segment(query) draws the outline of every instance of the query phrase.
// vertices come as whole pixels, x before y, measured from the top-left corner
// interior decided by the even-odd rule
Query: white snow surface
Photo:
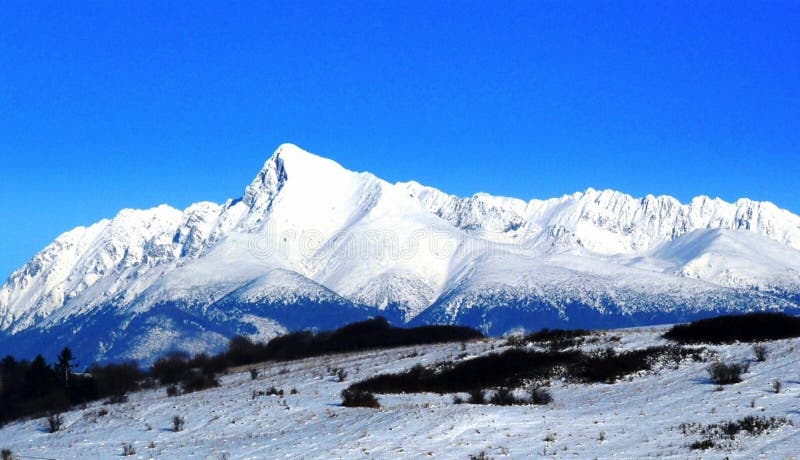
[[[526,201],[479,193],[466,199],[412,182],[391,184],[371,174],[347,170],[335,162],[307,152],[292,144],[280,145],[239,199],[220,204],[200,202],[182,211],[164,205],[148,210],[122,210],[114,218],[64,233],[13,274],[0,288],[0,339],[35,329],[44,331],[97,314],[131,318],[169,303],[201,316],[215,303],[257,299],[262,303],[327,302],[395,313],[399,321],[460,320],[455,311],[495,304],[492,292],[517,305],[532,297],[561,309],[566,301],[575,299],[603,310],[600,299],[623,299],[626,311],[690,308],[714,310],[734,298],[755,297],[745,303],[756,309],[800,307],[800,217],[769,203],[741,199],[733,203],[702,196],[685,205],[668,196],[636,198],[616,191],[591,189],[558,198]],[[662,305],[650,301],[667,291],[672,293]],[[124,324],[109,324],[109,329],[124,333]],[[309,317],[307,327],[316,326]]]
[[[612,384],[584,384],[553,381],[548,388],[554,401],[546,406],[454,405],[452,395],[422,394],[378,395],[381,409],[342,408],[339,392],[354,382],[382,372],[397,372],[419,364],[466,359],[505,348],[501,339],[468,342],[464,351],[458,343],[346,354],[255,366],[261,374],[253,381],[247,371],[221,377],[221,387],[169,398],[163,388],[131,394],[127,403],[108,405],[97,402],[65,414],[65,427],[52,435],[44,429],[45,419],[17,421],[0,428],[0,446],[26,458],[119,458],[123,443],[130,443],[136,452],[132,459],[251,459],[274,458],[339,459],[365,458],[392,459],[442,458],[461,459],[484,452],[494,459],[563,458],[672,458],[743,459],[757,458],[794,459],[800,450],[797,403],[800,385],[796,378],[798,339],[769,342],[766,362],[755,362],[750,344],[709,346],[709,360],[752,361],[742,383],[727,385],[721,390],[708,380],[707,362],[682,361],[677,367],[665,366],[630,376]],[[702,437],[681,432],[682,423],[706,424],[737,420],[750,416],[785,417],[793,423],[757,436],[743,434],[721,448],[694,451],[688,446]],[[601,340],[585,347],[595,349],[609,345],[626,350],[664,344],[662,327],[597,332]],[[284,390],[285,396],[252,396],[253,391],[264,391],[272,386]],[[185,430],[174,433],[171,420],[177,414],[185,419]],[[343,368],[349,375],[344,383],[330,375],[329,368]],[[780,394],[770,390],[774,379],[784,384]]]

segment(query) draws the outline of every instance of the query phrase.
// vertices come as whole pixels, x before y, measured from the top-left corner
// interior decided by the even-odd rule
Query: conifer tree
[[[65,347],[61,352],[57,358],[57,363],[55,367],[56,375],[57,373],[59,379],[63,384],[65,388],[69,386],[69,378],[72,371],[75,366],[71,362],[75,360],[69,347]]]

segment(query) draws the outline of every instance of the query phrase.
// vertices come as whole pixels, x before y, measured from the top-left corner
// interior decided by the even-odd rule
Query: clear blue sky
[[[732,200],[742,196],[769,201],[800,213],[800,2],[673,2],[643,1],[586,2],[542,1],[230,2],[112,2],[4,1],[0,18],[0,279],[6,276],[63,231],[111,216],[124,207],[143,208],[165,203],[182,208],[195,201],[238,197],[276,145],[289,141],[357,170],[368,170],[391,181],[414,179],[463,196],[481,191],[524,198],[559,196],[589,187],[618,189],[635,195],[670,194],[684,201],[700,193]]]

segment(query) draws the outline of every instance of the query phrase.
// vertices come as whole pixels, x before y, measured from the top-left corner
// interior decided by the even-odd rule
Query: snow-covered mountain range
[[[147,210],[122,210],[116,217],[64,233],[13,274],[0,289],[0,354],[30,355],[70,345],[84,360],[148,359],[173,348],[194,351],[219,349],[235,333],[267,338],[286,330],[333,327],[380,313],[396,323],[461,323],[498,335],[516,328],[564,327],[604,327],[675,322],[724,312],[771,309],[800,312],[800,217],[769,203],[742,199],[732,203],[700,196],[686,205],[669,196],[637,198],[611,190],[589,190],[552,199],[527,201],[481,194],[464,199],[414,182],[391,184],[367,172],[351,172],[334,162],[285,143],[270,157],[240,199],[219,203],[199,202],[182,211],[165,205]]]

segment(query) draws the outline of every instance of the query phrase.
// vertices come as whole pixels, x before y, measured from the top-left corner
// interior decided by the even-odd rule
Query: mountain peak
[[[251,209],[264,210],[269,209],[270,203],[287,182],[291,181],[293,189],[304,189],[306,193],[310,193],[314,190],[330,190],[351,182],[359,177],[368,176],[374,178],[371,174],[355,172],[345,168],[335,161],[307,151],[291,143],[285,143],[280,145],[266,162],[256,177],[246,189],[243,200]]]
[[[280,163],[287,174],[294,173],[294,174],[315,175],[320,174],[324,175],[331,172],[340,173],[347,170],[338,163],[333,160],[314,154],[305,150],[294,144],[288,143],[284,143],[277,148],[262,169],[271,167],[272,164]]]

